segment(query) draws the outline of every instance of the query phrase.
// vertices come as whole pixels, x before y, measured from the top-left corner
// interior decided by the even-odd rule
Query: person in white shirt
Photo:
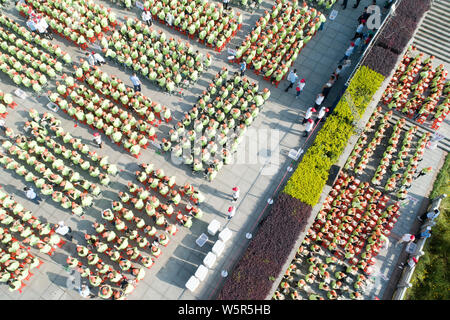
[[[36,31],[36,26],[35,22],[31,19],[27,20],[26,24],[32,32]]]
[[[44,17],[38,16],[37,21],[37,22],[35,21],[37,31],[41,34],[40,35],[44,36],[50,39],[51,40],[53,39],[50,32],[48,30],[48,25]]]
[[[102,148],[102,139],[100,134],[99,133],[95,133],[94,135],[94,139],[93,139],[96,144],[97,142],[97,146],[100,148]]]
[[[231,190],[233,190],[233,196],[232,194],[233,199],[232,202],[236,202],[238,199],[240,194],[240,190],[239,187],[235,187]]]
[[[318,116],[315,122],[317,123],[323,120],[326,115],[329,110],[329,109],[325,107],[321,107],[321,109],[319,111]]]
[[[297,70],[295,68],[294,70],[290,72],[287,78],[287,79],[290,83],[288,87],[285,90],[285,92],[288,92],[289,89],[293,87],[293,85],[297,82],[298,78],[298,75],[296,73]]]
[[[92,294],[88,286],[86,285],[82,285],[79,289],[79,293],[81,297],[86,298],[92,298],[96,296]]]
[[[306,137],[308,136],[314,125],[314,121],[312,119],[308,119],[305,127],[305,131],[303,136]]]
[[[172,12],[168,12],[166,17],[166,21],[169,26],[172,26],[174,18],[174,16],[170,13]]]
[[[319,93],[316,98],[315,102],[315,106],[313,107],[318,108],[320,106],[325,98],[324,94],[323,93]]]
[[[70,241],[73,239],[72,235],[69,234],[72,232],[72,229],[66,225],[65,225],[64,221],[60,221],[59,223],[55,225],[55,231],[56,233],[65,237]]]
[[[36,204],[39,205],[39,201],[43,201],[42,200],[35,192],[33,188],[29,187],[25,187],[23,190],[25,193],[27,198],[29,199]]]
[[[355,40],[357,37],[361,36],[365,25],[366,20],[365,22],[365,20],[361,20],[361,22],[358,26],[357,28],[354,36],[351,40]]]
[[[152,24],[152,17],[151,13],[149,9],[144,9],[142,13],[142,20],[149,26],[153,25]]]
[[[344,56],[339,62],[339,63],[349,58],[353,53],[355,46],[354,42],[351,42],[350,46],[347,49]]]
[[[231,220],[231,218],[235,215],[236,211],[236,208],[234,206],[230,206],[228,210],[228,215],[227,219],[230,220]]]
[[[130,79],[134,87],[134,91],[137,92],[141,91],[141,82],[139,78],[137,77],[136,73],[132,73],[134,74],[130,77]]]
[[[94,52],[89,53],[87,52],[86,51],[87,60],[90,66],[93,67],[95,64]]]
[[[100,66],[101,66],[101,65],[106,63],[104,58],[98,53],[94,53],[94,57],[95,63]]]
[[[415,240],[415,236],[411,234],[407,233],[403,235],[401,239],[399,239],[395,245],[396,246],[402,243],[406,242],[410,243],[408,242],[413,242]]]
[[[302,122],[302,124],[305,124],[312,116],[315,111],[316,113],[316,109],[313,107],[311,107],[307,109],[305,116]]]
[[[6,123],[4,119],[0,119],[0,129],[4,131],[6,131],[5,123],[6,125]]]
[[[301,79],[298,83],[296,87],[296,93],[297,91],[296,98],[297,99],[298,99],[306,84],[305,79]]]

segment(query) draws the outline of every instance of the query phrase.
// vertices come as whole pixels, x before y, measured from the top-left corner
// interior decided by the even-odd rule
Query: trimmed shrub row
[[[278,197],[268,215],[261,221],[260,226],[245,253],[237,264],[218,296],[218,300],[262,300],[267,296],[272,287],[274,281],[282,271],[283,266],[300,234],[305,228],[307,221],[311,214],[313,206],[319,201],[320,195],[328,178],[330,168],[337,160],[343,151],[353,131],[353,117],[348,102],[345,98],[341,98],[339,103],[318,134],[313,144],[308,150],[282,193]],[[366,67],[361,67],[353,78],[347,90],[355,107],[362,116],[372,97],[383,81],[384,77]]]
[[[312,211],[312,207],[286,194],[282,193],[277,199],[270,212],[261,222],[258,231],[250,243],[245,253],[236,266],[233,272],[226,281],[224,286],[218,296],[217,300],[263,300],[269,293],[272,287],[273,282],[282,270],[283,266],[294,246],[294,245],[300,234],[305,228]]]
[[[396,10],[396,15],[390,19],[386,26],[380,34],[374,46],[370,51],[364,62],[365,65],[386,77],[394,67],[399,55],[403,52],[405,48],[412,36],[422,16],[430,7],[431,0],[402,0]]]
[[[395,53],[388,49],[383,48],[378,46],[374,46],[368,53],[364,62],[364,65],[370,66],[373,70],[377,70],[381,74],[386,77],[389,76],[390,72],[395,68],[399,55]]]
[[[294,173],[287,183],[284,192],[312,206],[318,203],[322,191],[327,181],[331,166],[336,162],[342,153],[354,129],[353,124],[354,117],[348,103],[352,103],[360,115],[363,114],[372,97],[378,89],[384,79],[383,76],[366,67],[362,66],[355,75],[351,81],[345,95],[341,98],[332,115],[327,119],[325,124],[318,134],[313,144],[307,151],[299,165]]]

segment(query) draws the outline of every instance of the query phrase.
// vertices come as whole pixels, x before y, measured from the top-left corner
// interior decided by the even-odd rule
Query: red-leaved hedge
[[[431,0],[403,0],[398,6],[396,10],[396,14],[403,16],[408,17],[418,22],[426,11],[430,8]]]
[[[389,75],[391,71],[395,66],[394,60],[397,61],[399,55],[401,55],[416,29],[419,22],[423,15],[430,7],[431,0],[402,0],[399,4],[395,12],[395,16],[392,16],[385,27],[379,35],[376,42],[368,54],[363,64],[373,70],[385,76]]]
[[[413,19],[406,16],[398,15],[393,18],[391,18],[384,30],[380,34],[376,44],[378,46],[388,49],[397,54],[401,54],[403,50],[406,46],[414,33],[418,22]]]
[[[364,62],[364,65],[369,66],[385,77],[388,77],[390,73],[395,67],[396,63],[397,63],[398,55],[387,49],[381,47],[375,46],[369,52]]]
[[[283,271],[282,268],[294,246],[294,245],[300,234],[305,228],[307,221],[310,216],[312,211],[312,207],[286,194],[280,193],[270,212],[261,222],[258,230],[254,236],[244,254],[225,283],[217,298],[220,300],[262,300],[269,294],[275,278]]]

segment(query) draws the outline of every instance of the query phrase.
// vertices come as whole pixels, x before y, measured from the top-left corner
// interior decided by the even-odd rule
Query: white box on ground
[[[205,258],[204,257],[203,263],[207,268],[211,269],[215,262],[217,257],[216,256],[213,252],[208,252],[208,253]]]
[[[189,280],[187,281],[185,285],[187,289],[188,289],[192,292],[194,292],[196,290],[200,283],[200,279],[199,281],[195,276],[191,276]]]
[[[204,233],[203,233],[197,238],[196,243],[199,247],[202,247],[208,239],[208,236]]]
[[[220,222],[214,219],[213,219],[208,226],[207,230],[209,231],[207,232],[213,236],[216,234],[220,227]]]
[[[217,240],[212,249],[212,251],[216,256],[220,256],[223,252],[225,248],[225,243],[221,240]]]
[[[14,92],[16,96],[17,96],[22,99],[26,99],[28,97],[27,93],[26,93],[20,89],[16,89]]]
[[[227,228],[224,228],[219,234],[219,239],[225,243],[231,238],[232,234],[231,230]]]
[[[207,272],[208,274],[209,269],[203,265],[200,265],[196,271],[195,273],[195,277],[199,280],[202,281],[206,278]]]

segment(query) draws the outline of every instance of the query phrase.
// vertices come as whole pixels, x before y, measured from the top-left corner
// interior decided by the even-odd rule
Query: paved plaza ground
[[[314,99],[335,69],[354,35],[358,17],[369,0],[362,0],[358,9],[352,9],[350,3],[347,10],[341,10],[340,5],[335,6],[339,13],[334,21],[327,21],[324,28],[304,48],[294,65],[299,76],[307,81],[305,89],[299,100],[295,99],[295,89],[284,92],[287,82],[282,81],[278,89],[248,69],[245,76],[259,84],[260,89],[269,88],[272,94],[251,127],[251,131],[239,148],[237,154],[243,161],[224,167],[213,182],[208,182],[199,175],[195,176],[187,166],[173,164],[168,155],[162,155],[154,146],[142,151],[138,161],[105,137],[103,149],[97,149],[92,141],[94,131],[82,124],[77,124],[62,111],[55,113],[61,120],[65,129],[102,155],[107,154],[111,163],[116,163],[120,171],[107,188],[102,188],[102,195],[81,219],[56,206],[48,197],[38,206],[27,199],[22,191],[26,182],[10,171],[0,169],[1,187],[36,216],[53,223],[63,220],[75,231],[73,243],[67,243],[51,257],[36,253],[45,262],[26,283],[23,293],[9,291],[6,285],[0,285],[0,299],[36,299],[53,300],[82,299],[70,281],[71,274],[65,268],[67,255],[75,255],[76,243],[84,244],[84,233],[93,233],[92,222],[101,220],[100,211],[110,207],[111,200],[116,200],[119,191],[125,191],[127,183],[135,180],[134,174],[139,164],[151,162],[158,168],[163,168],[167,175],[175,175],[177,184],[191,183],[206,195],[205,202],[200,206],[204,213],[200,220],[195,220],[191,229],[181,228],[143,279],[128,299],[209,299],[214,298],[223,282],[221,271],[226,269],[231,275],[231,268],[249,242],[244,235],[255,230],[262,211],[267,207],[267,201],[273,194],[291,162],[288,156],[290,149],[296,149],[305,142],[301,120],[307,108],[314,103]],[[180,119],[183,113],[189,110],[217,72],[224,66],[231,71],[238,71],[238,65],[228,63],[226,50],[218,53],[155,21],[152,28],[164,30],[169,36],[187,41],[204,54],[209,53],[214,56],[211,68],[202,74],[199,80],[194,86],[183,91],[184,97],[166,94],[143,78],[143,94],[169,107],[175,119]],[[194,241],[203,233],[207,233],[207,226],[214,218],[233,232],[233,238],[227,242],[226,249],[194,294],[185,288],[185,283],[194,273],[218,238],[210,236],[204,247],[199,247]],[[393,230],[394,235],[401,235],[410,228],[419,207],[431,186],[432,175],[411,186],[412,201],[405,203],[404,212]],[[27,91],[27,99],[14,98],[18,105],[14,110],[9,109],[6,124],[20,133],[28,111],[32,107],[41,113],[51,111],[46,108],[47,96],[32,96],[32,91]],[[226,47],[233,48],[240,44],[266,9],[270,10],[273,1],[265,0],[259,9],[252,13],[233,8],[243,13],[243,27]],[[401,249],[391,247],[385,255],[380,254],[380,274],[389,279]],[[130,85],[131,72],[110,61],[100,69],[118,77]],[[230,222],[227,218],[226,212],[231,203],[231,189],[238,185],[242,194],[237,203],[237,213]],[[330,107],[339,95],[352,67],[346,69],[324,104]],[[84,56],[84,52],[58,37],[52,40],[71,54],[74,62]],[[119,20],[123,21],[124,16],[140,17],[140,10],[127,11],[108,1],[99,0],[106,6],[113,8]],[[425,157],[423,163],[434,167],[438,165],[445,152],[438,148]],[[0,90],[12,93],[16,88],[7,76],[0,74]],[[18,14],[13,5],[9,5],[2,11],[23,25],[26,20]],[[381,297],[388,285],[388,280],[384,280],[370,291],[369,295]],[[169,126],[161,124],[157,131],[159,141],[168,135]],[[352,56],[352,66],[356,63],[359,53]],[[448,121],[444,130],[448,131]]]

